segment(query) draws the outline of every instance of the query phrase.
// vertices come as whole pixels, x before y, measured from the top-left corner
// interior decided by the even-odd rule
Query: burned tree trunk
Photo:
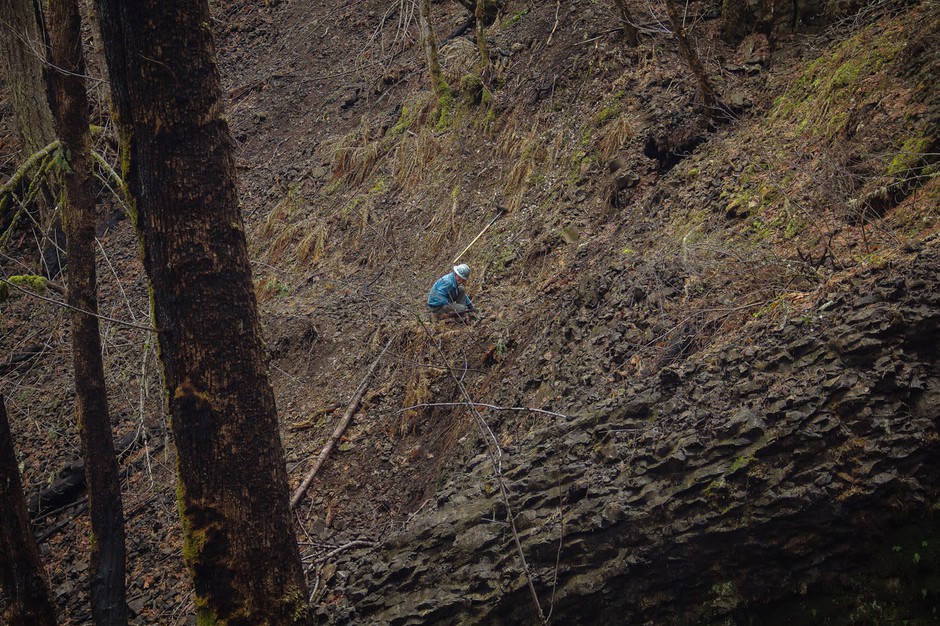
[[[232,141],[223,112],[220,76],[216,64],[207,1],[175,1],[146,3],[102,0],[100,16],[125,161],[125,177],[134,205],[132,212],[150,284],[173,435],[178,454],[179,505],[184,537],[183,555],[194,580],[196,610],[200,623],[285,626],[311,623],[301,561],[290,518],[287,478],[272,388],[268,377],[242,217],[239,209]]]
[[[55,626],[56,620],[50,589],[27,515],[21,481],[3,398],[0,395],[0,593],[0,621],[8,622],[12,626]]]
[[[53,71],[51,78],[54,111],[57,129],[69,165],[63,173],[64,190],[62,201],[69,259],[67,300],[71,308],[72,351],[76,393],[76,412],[89,497],[89,506],[94,539],[91,543],[90,566],[92,614],[95,625],[127,625],[128,611],[125,596],[125,549],[120,475],[114,449],[107,401],[98,317],[94,238],[95,234],[95,210],[87,97],[82,77],[84,73],[80,19],[76,0],[52,0],[49,5],[50,13]]]

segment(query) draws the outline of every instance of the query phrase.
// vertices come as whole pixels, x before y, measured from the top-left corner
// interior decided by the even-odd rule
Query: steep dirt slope
[[[377,352],[393,340],[350,428],[298,509],[298,533],[319,611],[337,621],[529,620],[533,614],[496,499],[492,470],[479,457],[486,441],[499,442],[510,481],[510,497],[546,608],[561,544],[557,610],[575,623],[587,597],[600,617],[628,613],[655,623],[761,614],[751,601],[779,583],[781,597],[807,589],[837,594],[858,584],[844,575],[868,551],[895,548],[914,565],[891,570],[886,597],[868,587],[842,616],[869,602],[898,606],[913,585],[936,573],[936,564],[918,544],[927,534],[854,546],[846,537],[874,539],[890,524],[915,521],[936,502],[936,487],[925,478],[936,469],[936,273],[938,100],[936,95],[938,12],[930,1],[864,13],[814,36],[752,36],[734,48],[720,41],[714,6],[690,4],[691,32],[733,119],[710,126],[694,110],[694,87],[656,13],[636,5],[645,29],[640,47],[626,48],[608,2],[512,2],[487,32],[492,66],[484,89],[472,78],[473,43],[460,35],[441,49],[457,105],[451,124],[439,126],[408,3],[367,0],[324,2],[214,3],[221,64],[240,180],[293,487],[308,470]],[[138,624],[183,624],[193,620],[176,519],[172,445],[166,435],[154,348],[146,332],[104,323],[115,430],[148,430],[152,439],[126,465],[131,604]],[[39,487],[76,454],[64,312],[52,305],[21,298],[8,302],[6,347],[41,355],[3,374],[29,486]],[[86,623],[87,519],[71,508],[45,516],[37,523],[66,623]],[[129,223],[116,218],[100,231],[103,312],[114,319],[146,323],[147,295]],[[485,315],[471,327],[426,324],[425,292],[462,249],[498,214],[498,219],[463,258],[474,267],[471,292]],[[440,3],[433,8],[440,39],[466,21],[459,3]],[[480,435],[471,412],[448,404],[464,400],[462,385],[496,438]],[[754,542],[775,546],[780,562],[764,563]],[[735,545],[727,568],[713,567],[726,543]],[[921,609],[936,603],[935,586],[928,586]],[[349,552],[359,546],[387,541],[375,551]],[[689,591],[677,602],[668,580]]]

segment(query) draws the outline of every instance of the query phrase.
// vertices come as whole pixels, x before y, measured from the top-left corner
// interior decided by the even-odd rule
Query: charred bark
[[[0,601],[0,621],[8,622],[12,626],[55,626],[56,618],[49,586],[27,515],[21,480],[3,398],[0,395],[0,558]]]
[[[67,299],[71,309],[72,352],[76,394],[76,412],[89,497],[89,506],[94,539],[91,543],[90,566],[92,614],[95,625],[127,625],[128,613],[125,595],[125,550],[120,476],[111,432],[97,312],[97,289],[94,246],[95,214],[87,95],[82,77],[85,72],[77,0],[51,0],[49,5],[51,29],[51,53],[54,69],[51,77],[54,114],[59,137],[68,160],[68,167],[63,173],[64,190],[62,202],[69,260]]]
[[[141,243],[144,265],[152,288],[153,306],[173,434],[178,454],[178,502],[184,530],[184,557],[194,581],[196,609],[201,622],[223,625],[287,625],[311,623],[298,547],[290,521],[287,478],[273,392],[267,373],[242,217],[238,207],[232,140],[223,114],[220,78],[216,63],[207,2],[126,3],[119,0],[101,0],[100,17],[124,155],[126,181],[134,204],[131,211]]]

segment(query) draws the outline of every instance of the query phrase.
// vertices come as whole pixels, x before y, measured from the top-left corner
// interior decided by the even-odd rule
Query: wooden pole
[[[483,229],[454,259],[451,264],[456,264],[457,262],[470,248],[492,225],[503,213],[501,212],[495,216]]]

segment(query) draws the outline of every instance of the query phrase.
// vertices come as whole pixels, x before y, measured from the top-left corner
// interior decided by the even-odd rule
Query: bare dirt
[[[416,35],[414,8],[407,2],[274,0],[263,3],[225,1],[212,4],[219,56],[246,220],[292,488],[300,484],[382,345],[392,342],[351,424],[297,510],[296,528],[317,606],[328,614],[345,593],[335,578],[335,555],[352,542],[376,543],[407,526],[483,446],[460,387],[479,407],[506,453],[544,426],[591,412],[717,346],[758,346],[768,331],[812,314],[840,285],[870,279],[869,269],[900,262],[937,243],[937,178],[933,175],[880,204],[862,201],[883,186],[907,139],[927,138],[919,152],[937,152],[936,55],[928,43],[940,30],[936,10],[927,2],[895,17],[857,18],[816,34],[753,36],[733,48],[718,38],[719,20],[711,5],[690,4],[693,35],[733,119],[709,127],[694,110],[694,86],[657,14],[643,14],[643,42],[634,50],[623,43],[611,2],[512,2],[487,32],[492,70],[482,102],[464,88],[452,124],[439,130]],[[167,428],[154,341],[148,333],[113,320],[145,326],[149,317],[146,283],[130,223],[103,187],[99,267],[102,324],[114,433],[147,432],[146,443],[124,460],[130,602],[136,624],[195,624],[176,511],[173,445]],[[2,380],[28,491],[42,488],[78,453],[70,376],[67,312],[55,303],[16,296],[3,305],[4,353],[32,355],[22,364],[4,369]],[[64,624],[87,624],[87,516],[73,505],[35,520]],[[424,303],[429,286],[497,215],[487,233],[461,258],[473,267],[470,291],[483,317],[471,325],[430,323]],[[441,46],[454,89],[459,86],[472,28]],[[466,22],[467,12],[457,3],[434,4],[434,22],[441,41]],[[8,275],[34,263],[36,243],[23,233],[3,261]],[[808,81],[830,98],[815,100],[800,88],[807,62],[824,59]],[[3,105],[0,151],[15,155],[7,105]],[[903,38],[902,50],[884,50],[883,68],[857,58]],[[846,111],[835,129],[822,112],[827,107]],[[113,159],[113,141],[105,132],[98,148]],[[853,62],[849,79],[825,72]],[[4,174],[13,169],[13,156],[0,159]]]

